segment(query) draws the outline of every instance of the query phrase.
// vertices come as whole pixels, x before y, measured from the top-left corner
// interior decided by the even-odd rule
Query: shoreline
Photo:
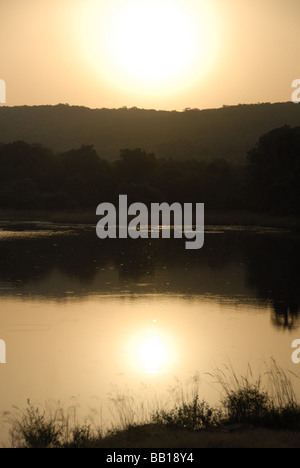
[[[95,445],[91,444],[91,448],[114,449],[146,449],[150,448],[159,449],[180,449],[184,448],[189,449],[226,448],[300,448],[300,431],[273,429],[261,427],[253,427],[243,424],[222,427],[212,430],[191,431],[187,429],[173,429],[153,424],[147,424],[129,428],[100,440]]]
[[[262,213],[243,211],[213,211],[205,210],[205,226],[223,226],[277,228],[300,231],[300,216],[279,216],[268,213]],[[71,212],[59,211],[53,212],[33,210],[20,211],[16,210],[0,210],[0,226],[12,223],[39,223],[62,224],[83,224],[95,226],[99,220],[96,214],[85,211],[75,211]]]

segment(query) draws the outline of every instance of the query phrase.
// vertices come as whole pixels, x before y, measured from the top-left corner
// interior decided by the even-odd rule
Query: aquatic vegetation
[[[146,437],[148,446],[154,447],[163,443],[160,439],[162,433],[168,442],[170,437],[170,431],[177,435],[186,430],[190,437],[194,434],[212,433],[226,432],[226,428],[234,426],[275,431],[282,430],[300,432],[300,405],[297,401],[293,389],[291,379],[287,372],[280,368],[273,359],[270,364],[266,364],[266,373],[255,378],[249,365],[247,374],[238,376],[230,365],[211,374],[219,382],[222,397],[218,406],[212,407],[206,402],[200,399],[199,393],[192,392],[190,401],[186,400],[187,395],[181,392],[181,399],[170,409],[160,408],[149,413],[148,417],[144,414],[143,419],[137,423],[133,422],[132,418],[123,414],[127,407],[122,412],[121,423],[108,429],[105,433],[89,424],[78,424],[75,417],[71,425],[71,418],[65,416],[62,410],[48,415],[28,401],[28,407],[22,414],[12,420],[11,436],[13,447],[45,448],[123,447],[138,446],[139,441]],[[116,401],[117,411],[120,412],[120,398]],[[133,411],[132,405],[129,411]]]

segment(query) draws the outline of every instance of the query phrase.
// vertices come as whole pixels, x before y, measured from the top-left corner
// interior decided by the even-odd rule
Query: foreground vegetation
[[[264,385],[262,377],[254,379],[250,367],[246,376],[238,377],[232,368],[226,366],[226,372],[218,369],[213,375],[221,387],[223,396],[218,406],[212,406],[200,399],[199,392],[189,401],[185,401],[185,397],[170,410],[157,410],[151,413],[147,419],[137,424],[129,421],[123,413],[122,425],[110,429],[105,432],[88,424],[71,426],[70,421],[63,417],[61,412],[50,415],[28,402],[28,407],[20,417],[15,417],[11,422],[11,437],[13,448],[166,448],[257,447],[265,447],[300,448],[300,405],[297,401],[289,375],[281,369],[273,360],[266,373],[267,381]]]

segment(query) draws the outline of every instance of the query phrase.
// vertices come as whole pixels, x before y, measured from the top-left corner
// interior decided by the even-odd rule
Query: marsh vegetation
[[[255,377],[249,365],[246,374],[238,376],[230,364],[214,371],[210,376],[220,389],[220,403],[214,407],[202,400],[197,387],[197,375],[194,379],[195,386],[189,391],[185,391],[182,385],[178,386],[177,400],[171,409],[152,409],[147,415],[144,410],[140,421],[133,422],[135,414],[140,414],[144,403],[131,400],[130,404],[120,397],[114,401],[116,411],[119,416],[119,424],[105,429],[87,418],[83,424],[76,421],[76,411],[72,414],[66,414],[62,408],[57,407],[54,412],[40,408],[28,401],[26,409],[10,418],[12,446],[18,448],[161,448],[176,448],[184,445],[185,447],[240,446],[300,446],[300,405],[293,390],[292,375],[281,368],[273,359],[265,365],[265,373]],[[257,439],[259,434],[267,438],[262,441]]]

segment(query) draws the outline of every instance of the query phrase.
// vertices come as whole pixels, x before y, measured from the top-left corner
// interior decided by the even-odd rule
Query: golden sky
[[[96,108],[117,108],[125,106],[156,109],[179,110],[186,108],[212,108],[243,103],[272,102],[283,102],[291,100],[293,80],[300,78],[299,53],[299,36],[300,0],[0,0],[0,79],[5,80],[7,92],[7,105],[37,105],[65,103]]]

